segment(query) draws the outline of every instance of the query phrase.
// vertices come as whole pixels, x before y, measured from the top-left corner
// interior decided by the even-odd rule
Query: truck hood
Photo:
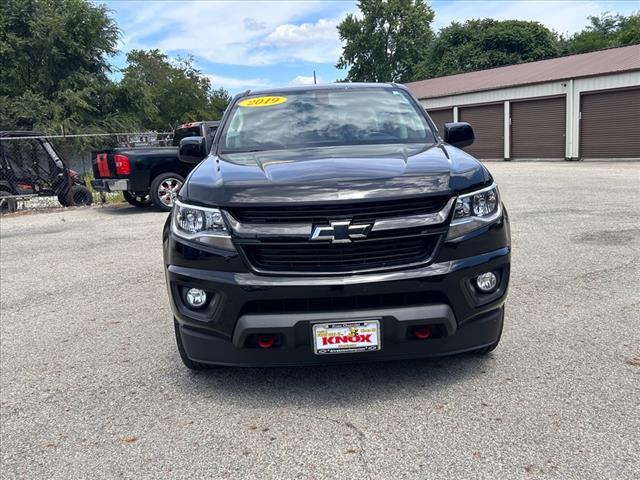
[[[393,198],[437,194],[451,194],[487,183],[492,178],[482,164],[461,150],[445,145],[408,144],[326,147],[212,155],[203,160],[193,172],[180,193],[181,199],[206,205],[221,206],[252,203],[257,204],[282,203],[319,202]]]

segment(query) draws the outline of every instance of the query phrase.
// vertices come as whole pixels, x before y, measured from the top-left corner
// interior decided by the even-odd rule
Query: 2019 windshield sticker
[[[263,97],[257,97],[244,100],[240,101],[238,106],[244,107],[248,107],[252,108],[257,107],[262,107],[276,105],[281,104],[287,101],[287,97],[277,96],[265,96]]]

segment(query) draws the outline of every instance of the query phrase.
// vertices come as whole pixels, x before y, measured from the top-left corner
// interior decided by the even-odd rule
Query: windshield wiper
[[[250,153],[261,152],[269,150],[273,150],[271,149],[227,149],[219,151],[221,154],[238,153]]]

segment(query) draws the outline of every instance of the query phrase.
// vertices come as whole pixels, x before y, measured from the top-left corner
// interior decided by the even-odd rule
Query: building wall
[[[578,159],[580,142],[580,95],[585,92],[633,87],[640,86],[640,71],[622,73],[575,79],[487,91],[483,91],[435,98],[419,99],[426,110],[453,107],[454,113],[454,120],[457,121],[458,107],[486,103],[503,102],[505,111],[504,120],[504,158],[510,158],[510,130],[509,126],[510,110],[510,101],[515,100],[562,95],[566,95],[565,158],[570,159]]]

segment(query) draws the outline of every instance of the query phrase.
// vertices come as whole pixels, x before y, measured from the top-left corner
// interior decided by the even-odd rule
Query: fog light
[[[478,289],[484,293],[489,293],[495,290],[497,283],[497,276],[492,272],[488,272],[480,275],[476,278],[476,284]]]
[[[195,309],[200,308],[205,305],[207,299],[207,295],[205,291],[201,289],[195,288],[190,288],[186,293],[186,302],[190,307]]]

